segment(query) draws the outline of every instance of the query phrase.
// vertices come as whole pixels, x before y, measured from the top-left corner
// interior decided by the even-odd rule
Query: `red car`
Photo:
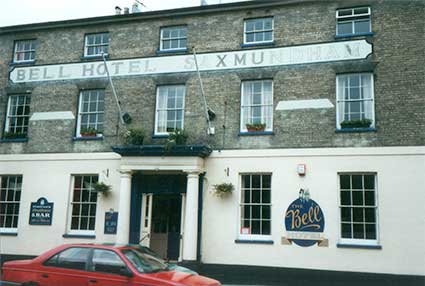
[[[1,282],[9,282],[35,286],[153,286],[215,286],[222,285],[218,281],[195,274],[180,272],[168,269],[167,265],[156,258],[141,251],[138,247],[86,244],[69,244],[55,248],[31,260],[12,261],[4,263]]]

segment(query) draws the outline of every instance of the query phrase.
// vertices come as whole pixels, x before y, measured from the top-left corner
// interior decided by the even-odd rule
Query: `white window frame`
[[[99,33],[93,33],[87,34],[85,35],[84,46],[84,56],[87,57],[97,57],[102,56],[102,53],[88,55],[88,49],[91,47],[97,48],[98,47],[103,47],[107,46],[108,48],[108,53],[105,53],[105,55],[108,55],[109,53],[110,40],[109,36],[109,32],[103,32]],[[108,38],[108,42],[106,43],[103,42],[104,38],[104,36],[102,36],[102,43],[98,44],[88,44],[88,39],[90,36],[94,36],[95,37],[97,35],[104,35]]]
[[[353,8],[348,8],[340,9],[336,10],[336,36],[340,36],[361,35],[367,33],[372,33],[372,29],[371,8],[369,7],[357,7]],[[355,31],[355,22],[362,21],[366,19],[370,20],[369,21],[369,32],[365,32],[357,33]],[[351,23],[351,33],[347,34],[339,34],[338,31],[338,24],[341,23]],[[355,9],[368,9],[368,13],[355,14]],[[340,16],[338,12],[345,11],[350,11],[351,9],[351,14],[349,15]]]
[[[171,87],[183,87],[184,89],[183,93],[182,106],[182,129],[184,129],[185,108],[186,91],[186,87],[184,84],[178,85],[179,84],[175,85],[161,85],[157,86],[156,91],[156,96],[155,117],[155,125],[154,134],[157,135],[167,135],[170,133],[168,132],[158,132],[159,117],[158,115],[159,111],[158,108],[159,102],[160,88],[166,87],[170,88]],[[180,110],[180,108],[168,109],[168,106],[166,110]],[[168,98],[168,93],[167,96]]]
[[[380,224],[379,221],[378,188],[378,176],[376,172],[338,172],[338,202],[339,220],[338,231],[339,229],[338,242],[340,244],[344,244],[364,246],[371,246],[380,245],[380,233],[379,228]],[[340,180],[341,182],[340,175],[374,175],[374,183],[375,205],[375,209],[376,239],[368,239],[342,238],[342,226],[341,207],[353,207],[352,203],[350,206],[341,204],[341,189]],[[353,214],[352,216],[352,223],[353,221]],[[350,189],[350,193],[353,191]]]
[[[253,44],[272,43],[274,40],[274,17],[260,17],[262,18],[257,18],[245,19],[244,22],[244,36],[243,40],[244,44],[248,45]],[[267,29],[250,31],[248,33],[247,28],[247,24],[249,21],[264,20],[268,20],[266,19],[271,19],[272,25],[271,29]],[[264,33],[266,32],[270,32],[272,33],[272,37],[271,40],[256,41],[248,42],[247,41],[247,34],[250,33]]]
[[[187,26],[183,25],[178,25],[180,26],[172,26],[162,27],[160,31],[160,51],[176,51],[187,50],[187,38],[188,40],[187,33]],[[177,40],[179,44],[181,41],[182,40],[186,40],[186,45],[185,47],[171,48],[171,47],[167,49],[163,47],[163,41],[167,41],[165,40]],[[175,29],[179,29],[179,37],[174,37],[167,38],[165,39],[163,35],[165,29],[166,30],[168,29],[172,30]],[[180,29],[185,29],[186,31],[186,36],[184,37],[180,37]]]
[[[8,98],[7,110],[5,124],[5,132],[10,132],[10,117],[28,117],[28,122],[26,135],[28,133],[29,125],[29,120],[31,111],[30,110],[29,111],[28,115],[11,115],[10,110],[11,112],[11,105],[12,97],[17,97],[24,96],[25,98],[25,102],[23,106],[29,106],[29,109],[30,109],[31,99],[30,95],[26,94],[18,94],[14,95],[10,95]],[[14,132],[15,135],[18,132]],[[28,99],[29,97],[29,101],[28,103]],[[26,125],[22,126],[25,127],[25,126]]]
[[[247,122],[243,123],[244,117],[245,107],[243,104],[244,100],[244,84],[250,84],[253,82],[262,82],[262,100],[261,98],[262,103],[266,100],[263,99],[265,98],[264,91],[264,82],[271,82],[271,103],[268,105],[263,104],[259,106],[264,107],[271,105],[271,121],[270,126],[266,125],[265,132],[271,132],[273,131],[273,127],[274,107],[273,109],[274,103],[274,81],[271,79],[265,79],[263,80],[252,80],[242,81],[241,86],[241,93],[240,114],[240,132],[243,133],[249,132],[248,131],[246,126]],[[264,118],[264,116],[263,118],[264,112],[262,112],[262,124],[267,122],[263,122]],[[253,105],[251,105],[251,109]]]
[[[341,119],[340,112],[340,108],[339,104],[340,102],[344,102],[347,100],[340,100],[340,95],[338,94],[340,89],[339,84],[339,79],[340,77],[357,75],[360,77],[360,82],[361,80],[362,75],[369,75],[370,77],[371,91],[370,89],[371,94],[371,98],[369,99],[363,99],[363,101],[371,101],[372,103],[371,114],[372,118],[369,119],[373,121],[370,127],[371,128],[375,128],[375,106],[374,85],[374,76],[372,72],[367,72],[369,73],[357,73],[341,74],[337,74],[336,79],[336,127],[339,131],[341,128],[341,123],[342,121],[343,123],[345,114],[342,114],[342,118]],[[360,85],[362,85],[361,82]]]
[[[97,221],[99,217],[99,198],[97,197],[96,203],[95,224],[94,230],[89,230],[73,229],[71,228],[72,224],[73,199],[75,184],[75,177],[96,176],[98,177],[98,182],[100,182],[99,178],[99,174],[72,174],[71,177],[71,181],[68,202],[68,209],[67,230],[67,234],[74,235],[91,235],[89,236],[95,235],[96,231],[96,227]],[[81,209],[83,208],[80,208],[80,215],[79,215],[81,218]],[[88,227],[89,225],[90,221],[88,219]],[[95,195],[98,196],[98,194]],[[90,210],[89,213],[90,215]]]
[[[21,177],[21,184],[20,193],[21,191],[20,199],[19,201],[13,200],[15,201],[7,201],[7,197],[6,197],[6,201],[1,201],[2,203],[9,204],[14,204],[18,203],[19,207],[19,209],[21,209],[21,205],[23,189],[23,175],[19,174],[20,175],[0,175],[0,192],[1,190],[2,180],[6,177]],[[20,214],[19,216],[20,211],[19,210],[17,217],[17,227],[5,227],[1,226],[0,229],[0,234],[3,233],[16,233],[18,232],[19,220]],[[17,189],[15,188],[13,194],[15,200],[16,197],[16,191]],[[6,217],[7,215],[5,212],[4,216]],[[12,217],[12,225],[14,219]],[[13,214],[12,214],[13,217],[17,215]],[[7,196],[7,192],[6,195]]]
[[[103,127],[102,130],[98,130],[97,137],[101,137],[103,136],[102,132],[104,131],[105,125],[105,90],[103,89],[94,89],[90,90],[82,90],[80,91],[79,100],[78,112],[77,125],[76,135],[77,137],[81,137],[81,125],[82,115],[87,114],[103,114],[104,118],[102,123]],[[82,98],[84,92],[103,92],[104,100],[104,107],[103,111],[99,112],[100,111],[92,112],[83,112],[83,102]],[[98,109],[99,101],[97,101],[97,111]],[[96,128],[99,123],[100,122],[96,122]]]
[[[239,184],[238,213],[238,220],[237,227],[238,225],[237,236],[238,240],[249,241],[271,241],[273,233],[273,174],[270,172],[245,172],[243,173],[239,173]],[[242,228],[242,208],[243,204],[242,199],[242,191],[243,181],[242,177],[245,175],[259,175],[261,176],[266,175],[270,175],[270,203],[265,205],[270,205],[270,235],[248,234],[241,234]],[[252,211],[251,214],[252,216]]]
[[[30,39],[28,40],[19,40],[15,41],[14,47],[13,62],[16,63],[34,62],[35,60],[36,44],[36,40],[34,39]],[[21,60],[18,59],[18,53],[25,53],[23,54],[30,53],[34,53],[34,57],[30,59],[26,60],[25,59]],[[26,42],[30,42],[30,49],[28,50],[22,50],[18,51],[18,44],[20,43],[24,43]]]

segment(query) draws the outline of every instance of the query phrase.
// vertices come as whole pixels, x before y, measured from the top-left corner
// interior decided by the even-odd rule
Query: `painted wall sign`
[[[227,52],[213,53],[202,53],[197,56],[200,71],[210,71],[259,67],[315,63],[337,61],[363,59],[372,53],[372,45],[365,40],[353,40],[336,42],[285,47]],[[105,65],[102,61],[93,62],[23,67],[15,67],[10,74],[10,80],[15,83],[81,79],[85,79],[106,77]],[[152,57],[121,60],[112,60],[107,63],[111,76],[125,76],[188,72],[195,72],[194,58],[192,54],[183,55]]]
[[[282,237],[282,244],[289,244],[292,242],[300,246],[307,247],[319,242],[319,246],[327,246],[327,240],[324,240],[322,236],[325,225],[325,219],[322,211],[319,205],[313,200],[311,198],[308,190],[301,189],[299,193],[299,198],[292,202],[285,213],[285,226],[287,233],[287,237]]]
[[[43,197],[37,200],[37,202],[32,202],[31,204],[30,213],[29,224],[32,225],[51,225],[52,223],[53,209],[54,203],[49,203],[47,199]]]
[[[104,230],[104,234],[116,234],[117,232],[117,226],[118,216],[118,212],[105,212],[105,219]]]

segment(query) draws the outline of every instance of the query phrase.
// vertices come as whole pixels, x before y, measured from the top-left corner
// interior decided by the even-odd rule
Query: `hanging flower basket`
[[[103,194],[104,196],[108,196],[108,195],[111,191],[112,187],[110,185],[106,185],[106,184],[102,182],[98,182],[94,184],[93,185],[93,189],[95,192]]]
[[[221,197],[225,197],[229,196],[233,193],[234,189],[234,185],[231,183],[223,183],[219,184],[213,185],[215,195]]]

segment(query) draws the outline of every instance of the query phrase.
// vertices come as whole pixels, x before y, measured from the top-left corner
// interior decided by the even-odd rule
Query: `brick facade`
[[[27,143],[0,143],[0,154],[25,153],[59,153],[111,151],[111,146],[120,144],[116,106],[110,86],[106,79],[61,81],[27,84],[13,84],[8,79],[14,41],[20,39],[37,39],[36,65],[82,62],[84,35],[88,33],[108,31],[110,36],[109,60],[157,56],[160,27],[185,24],[188,32],[188,47],[195,46],[198,53],[240,50],[243,40],[243,19],[267,16],[274,16],[274,47],[342,41],[348,38],[335,39],[335,12],[336,8],[369,5],[372,10],[372,28],[373,36],[359,37],[373,44],[373,54],[364,60],[223,71],[202,73],[208,104],[216,113],[217,117],[212,123],[217,133],[212,136],[206,135],[206,124],[196,73],[140,76],[113,79],[124,110],[134,117],[130,127],[142,127],[146,132],[145,143],[150,144],[163,144],[165,140],[152,138],[155,116],[156,86],[177,83],[186,85],[185,114],[185,126],[190,135],[189,143],[207,143],[215,149],[246,149],[340,147],[417,146],[425,143],[425,123],[423,112],[425,104],[424,94],[425,86],[423,79],[425,63],[424,40],[424,20],[425,4],[421,1],[329,1],[301,1],[297,3],[282,1],[274,4],[243,4],[180,9],[173,12],[136,14],[60,22],[56,25],[47,24],[0,28],[0,109],[1,131],[3,131],[8,94],[27,92],[31,93],[31,112],[60,111],[71,111],[76,116],[79,90],[90,88],[106,88],[106,118],[104,141],[73,141],[77,120],[37,121],[30,123]],[[376,132],[336,133],[336,108],[286,111],[273,110],[273,135],[255,136],[239,136],[240,116],[241,80],[272,78],[274,87],[273,103],[275,109],[279,101],[290,100],[327,98],[335,105],[336,97],[335,74],[360,71],[374,71],[374,85]]]

